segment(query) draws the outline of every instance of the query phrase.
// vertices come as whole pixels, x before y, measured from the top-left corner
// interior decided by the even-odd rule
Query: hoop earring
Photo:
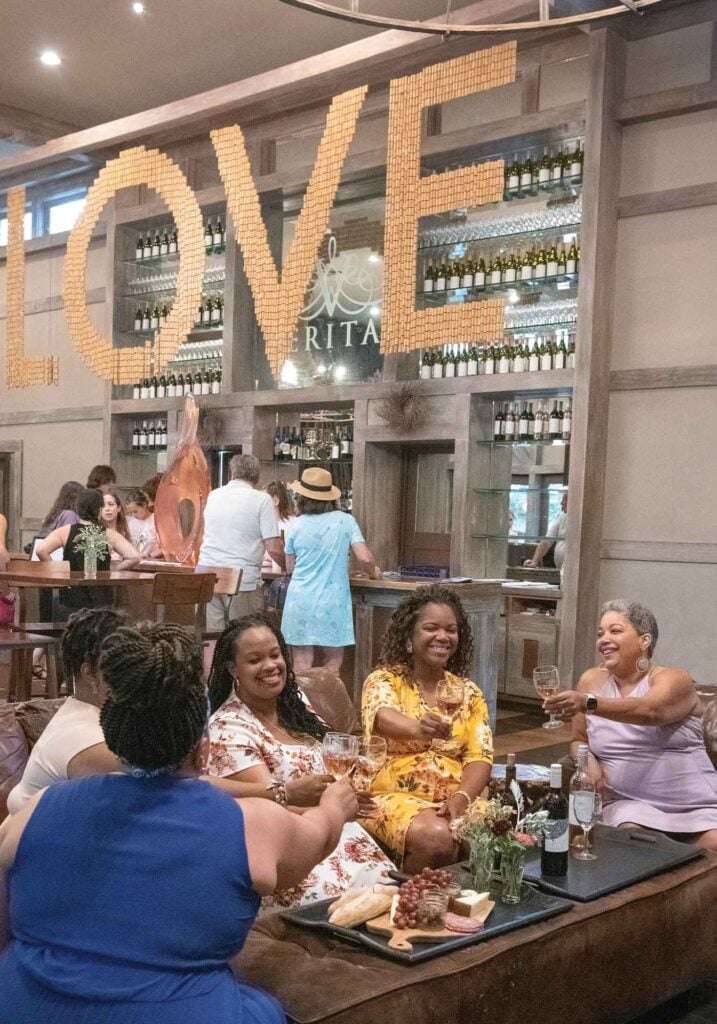
[[[649,658],[642,654],[636,661],[636,670],[643,673],[648,671],[650,667],[651,663]]]

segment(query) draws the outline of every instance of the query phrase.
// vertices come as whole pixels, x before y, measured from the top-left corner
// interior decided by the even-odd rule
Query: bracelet
[[[272,791],[272,795],[274,802],[283,807],[287,806],[287,797],[285,785],[280,780],[274,779],[266,786],[266,791]]]
[[[466,791],[461,789],[457,789],[452,796],[459,795],[463,796],[466,800],[468,806],[472,805],[473,799]]]

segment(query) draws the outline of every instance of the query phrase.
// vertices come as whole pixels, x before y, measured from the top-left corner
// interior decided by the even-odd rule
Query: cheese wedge
[[[476,916],[480,913],[481,907],[489,898],[489,892],[478,893],[474,890],[462,890],[461,894],[452,901],[451,911],[462,916],[471,918]]]

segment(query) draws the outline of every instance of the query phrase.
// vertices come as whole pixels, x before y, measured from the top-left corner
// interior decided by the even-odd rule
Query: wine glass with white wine
[[[533,671],[533,680],[535,688],[539,696],[544,700],[557,694],[560,688],[559,672],[557,666],[538,666]],[[548,721],[543,724],[543,729],[552,729],[561,728],[563,724],[556,716],[551,713]]]

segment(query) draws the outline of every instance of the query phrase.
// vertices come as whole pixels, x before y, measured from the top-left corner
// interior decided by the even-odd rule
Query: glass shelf
[[[284,460],[280,459],[264,460],[260,460],[261,464],[266,465],[289,465],[296,466],[309,464],[310,465],[344,465],[352,462],[353,456],[348,456],[340,459],[302,459]]]
[[[492,440],[477,440],[475,443],[480,446],[503,447],[509,447],[507,448],[536,446],[547,447],[551,446],[556,447],[568,447],[571,441],[557,440],[545,440],[541,439],[508,441],[490,439]]]
[[[552,275],[527,281],[502,282],[498,284],[489,284],[460,288],[447,288],[436,291],[418,291],[415,297],[428,301],[434,299],[439,299],[444,296],[455,295],[462,292],[472,296],[489,295],[496,292],[505,292],[511,289],[520,292],[535,293],[547,287],[551,290],[571,290],[577,287],[579,276],[579,272],[571,274]],[[559,288],[562,283],[563,289]]]
[[[154,456],[167,453],[168,448],[155,449],[117,449],[118,453],[123,455],[142,456]]]
[[[577,327],[577,319],[571,320],[559,320],[537,323],[527,323],[516,326],[506,324],[504,327],[504,332],[509,333],[524,333],[533,332],[537,334],[554,329],[568,329]]]
[[[187,333],[187,337],[205,338],[209,340],[223,338],[223,324],[216,327],[204,328],[194,328]],[[139,330],[131,329],[115,332],[121,335],[136,337],[154,335],[160,328],[141,329]]]
[[[515,485],[509,488],[473,488],[473,493],[480,494],[535,494],[548,495],[558,493],[564,493],[568,489],[566,484],[560,487],[553,484],[542,487],[525,487],[521,485]]]
[[[528,242],[541,236],[549,235],[553,237],[557,234],[577,234],[580,230],[582,224],[571,219],[564,223],[552,224],[533,228],[508,231],[501,234],[475,235],[454,240],[423,245],[418,247],[418,252],[423,253],[434,250],[442,250],[451,249],[457,246],[467,246],[476,247],[481,245],[492,250],[499,248],[504,241],[510,240],[516,243],[520,241]]]
[[[563,175],[559,181],[544,183],[524,193],[516,194],[511,194],[506,191],[503,197],[503,202],[519,202],[526,199],[545,197],[551,199],[567,197],[576,195],[581,191],[584,177],[580,175]]]
[[[155,267],[163,265],[174,264],[178,263],[181,256],[181,252],[139,259],[135,258],[125,259],[121,261],[124,265],[132,267]],[[205,257],[220,256],[224,255],[227,247],[223,246],[219,249],[205,250]]]
[[[493,533],[471,533],[471,539],[503,540],[514,543],[530,543],[544,541],[552,541],[550,542],[564,541],[564,538],[560,537],[544,535],[519,535],[503,533],[499,534]]]

